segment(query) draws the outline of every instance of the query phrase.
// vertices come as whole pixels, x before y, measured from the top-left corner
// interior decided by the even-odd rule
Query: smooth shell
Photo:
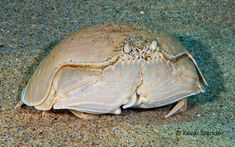
[[[193,57],[188,52],[174,37],[167,33],[162,31],[155,36],[148,31],[134,26],[123,25],[121,26],[107,26],[91,27],[79,30],[63,40],[59,45],[55,47],[47,57],[42,61],[22,93],[21,100],[25,105],[33,106],[40,110],[49,110],[53,107],[55,109],[66,109],[89,113],[112,113],[117,114],[121,113],[121,106],[125,109],[130,107],[141,108],[153,108],[173,103],[187,97],[204,91],[203,86],[207,84]]]
[[[51,83],[55,74],[62,66],[69,65],[89,65],[101,67],[102,66],[106,66],[113,62],[118,58],[117,54],[120,50],[119,51],[120,46],[124,43],[131,33],[136,33],[140,34],[145,38],[151,39],[152,35],[148,32],[137,28],[132,26],[103,26],[99,27],[84,28],[78,31],[69,36],[62,41],[59,45],[55,47],[49,55],[41,63],[29,81],[27,85],[22,94],[21,99],[26,105],[33,106],[41,104],[47,97],[49,93],[51,87]]]
[[[182,59],[174,65],[180,70],[184,70],[186,69],[189,71],[193,71],[194,73],[198,73],[200,79],[198,80],[204,85],[208,85],[199,68],[195,60],[185,48],[180,42],[175,39],[175,37],[164,31],[160,31],[160,33],[156,37],[159,43],[159,47],[166,53],[171,57],[175,58],[179,57]],[[188,56],[186,57],[182,56],[184,55]]]

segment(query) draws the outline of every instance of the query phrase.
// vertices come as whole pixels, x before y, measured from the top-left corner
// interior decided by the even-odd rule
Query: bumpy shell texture
[[[125,108],[133,107],[142,108],[151,108],[166,105],[180,100],[188,96],[196,94],[203,91],[203,85],[207,84],[198,67],[195,61],[185,48],[173,37],[165,32],[161,32],[155,36],[148,31],[134,26],[124,25],[119,26],[104,26],[84,28],[74,33],[66,38],[52,50],[50,54],[42,61],[23,91],[21,97],[21,101],[25,104],[41,110],[58,109],[68,109],[82,112],[99,114],[102,113],[109,113],[120,114],[120,107]]]

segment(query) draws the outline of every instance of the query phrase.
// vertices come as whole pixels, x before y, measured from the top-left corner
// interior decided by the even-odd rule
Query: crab
[[[187,102],[186,98],[204,91],[204,87],[207,83],[198,67],[197,63],[188,51],[171,35],[163,31],[161,31],[155,35],[146,29],[130,25],[112,25],[108,26],[89,27],[79,30],[66,38],[58,44],[40,64],[36,70],[21,94],[21,102],[26,105],[35,107],[36,109],[46,111],[52,109],[68,109],[77,116],[81,118],[85,118],[95,114],[120,114],[123,109],[132,108],[141,108],[145,109],[161,107],[167,105],[177,102],[176,106],[164,117],[166,118],[181,110],[185,111],[187,107]]]

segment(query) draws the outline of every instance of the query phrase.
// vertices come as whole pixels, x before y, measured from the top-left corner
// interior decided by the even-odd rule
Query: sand
[[[176,1],[172,0],[160,1],[151,0],[145,1],[134,1],[128,2],[123,0],[111,1],[81,1],[51,1],[45,2],[37,0],[27,1],[15,1],[1,0],[0,5],[0,142],[1,146],[41,145],[46,146],[58,145],[63,146],[84,145],[98,145],[102,146],[125,145],[129,146],[144,145],[218,145],[231,146],[235,145],[235,122],[234,118],[235,76],[234,55],[235,57],[234,22],[231,14],[234,8],[234,3],[230,0],[222,2],[218,0],[184,1]],[[177,114],[167,119],[163,118],[171,109],[175,105],[170,105],[159,109],[147,110],[125,110],[120,116],[110,115],[101,115],[89,120],[78,119],[68,111],[50,111],[46,114],[27,106],[14,110],[15,106],[19,100],[19,95],[39,63],[58,42],[73,31],[86,26],[92,26],[102,24],[133,24],[146,27],[154,31],[164,29],[178,38],[195,58],[209,85],[204,93],[189,98],[189,104],[187,112]]]

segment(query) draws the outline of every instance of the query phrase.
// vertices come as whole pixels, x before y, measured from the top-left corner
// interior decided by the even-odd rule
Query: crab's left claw
[[[187,99],[185,98],[181,100],[176,104],[176,106],[164,117],[167,118],[172,115],[178,112],[179,111],[183,111],[183,112],[187,110]]]

